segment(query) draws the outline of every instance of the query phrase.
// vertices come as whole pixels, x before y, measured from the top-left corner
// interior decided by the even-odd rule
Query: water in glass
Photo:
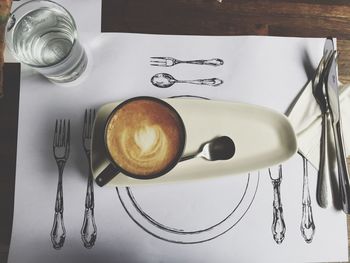
[[[18,60],[36,68],[41,73],[50,79],[55,82],[68,82],[74,80],[80,76],[85,69],[87,64],[87,57],[85,51],[78,41],[76,27],[71,17],[58,8],[50,8],[44,7],[32,11],[25,15],[18,21],[12,21],[13,25],[12,46],[14,53]],[[14,15],[11,19],[17,19]]]

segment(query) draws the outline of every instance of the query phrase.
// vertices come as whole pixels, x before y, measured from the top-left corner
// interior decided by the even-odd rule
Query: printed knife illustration
[[[277,178],[273,178],[271,168],[268,168],[269,175],[273,186],[273,194],[274,198],[273,203],[273,220],[271,228],[273,236],[274,239],[277,244],[281,244],[283,241],[285,237],[286,229],[286,225],[284,220],[282,203],[281,200],[281,192],[280,187],[282,180],[282,165],[280,165],[279,164],[277,174],[278,172],[278,176]]]

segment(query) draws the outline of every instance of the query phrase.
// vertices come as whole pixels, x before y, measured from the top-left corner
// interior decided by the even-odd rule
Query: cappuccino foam
[[[177,115],[172,109],[161,103],[154,100],[146,99],[141,99],[128,102],[116,111],[110,120],[107,128],[106,139],[109,152],[114,161],[123,169],[133,174],[140,176],[151,176],[159,173],[165,170],[175,161],[183,145],[184,136],[181,121]]]

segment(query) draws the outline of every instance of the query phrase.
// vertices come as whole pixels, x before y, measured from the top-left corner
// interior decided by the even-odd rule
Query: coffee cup
[[[109,162],[106,168],[100,172],[96,178],[96,184],[102,187],[120,173],[133,178],[143,180],[157,178],[167,173],[176,166],[182,155],[185,147],[186,135],[185,127],[182,118],[174,108],[166,102],[160,99],[152,97],[143,96],[129,99],[116,106],[109,115],[104,125],[104,150]]]

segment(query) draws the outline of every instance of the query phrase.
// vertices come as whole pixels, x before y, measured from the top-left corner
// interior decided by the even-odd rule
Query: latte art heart
[[[134,134],[134,138],[135,142],[140,149],[141,153],[141,154],[146,153],[152,151],[152,149],[157,148],[157,145],[160,141],[163,134],[159,127],[155,126],[151,127],[150,126],[147,126],[143,127],[138,131]]]
[[[183,150],[184,140],[184,131],[182,121],[174,111],[166,105],[153,100],[142,99],[129,102],[121,107],[112,117],[109,122],[106,136],[108,149],[111,156],[116,163],[123,169],[133,174],[144,176],[154,175],[167,169],[179,156],[179,152]]]
[[[122,135],[123,139],[121,141],[121,149],[127,158],[135,163],[137,163],[141,166],[156,165],[161,162],[165,159],[168,152],[168,147],[167,138],[163,130],[159,127],[154,125],[151,127],[146,126],[134,131],[130,129],[125,130]]]

